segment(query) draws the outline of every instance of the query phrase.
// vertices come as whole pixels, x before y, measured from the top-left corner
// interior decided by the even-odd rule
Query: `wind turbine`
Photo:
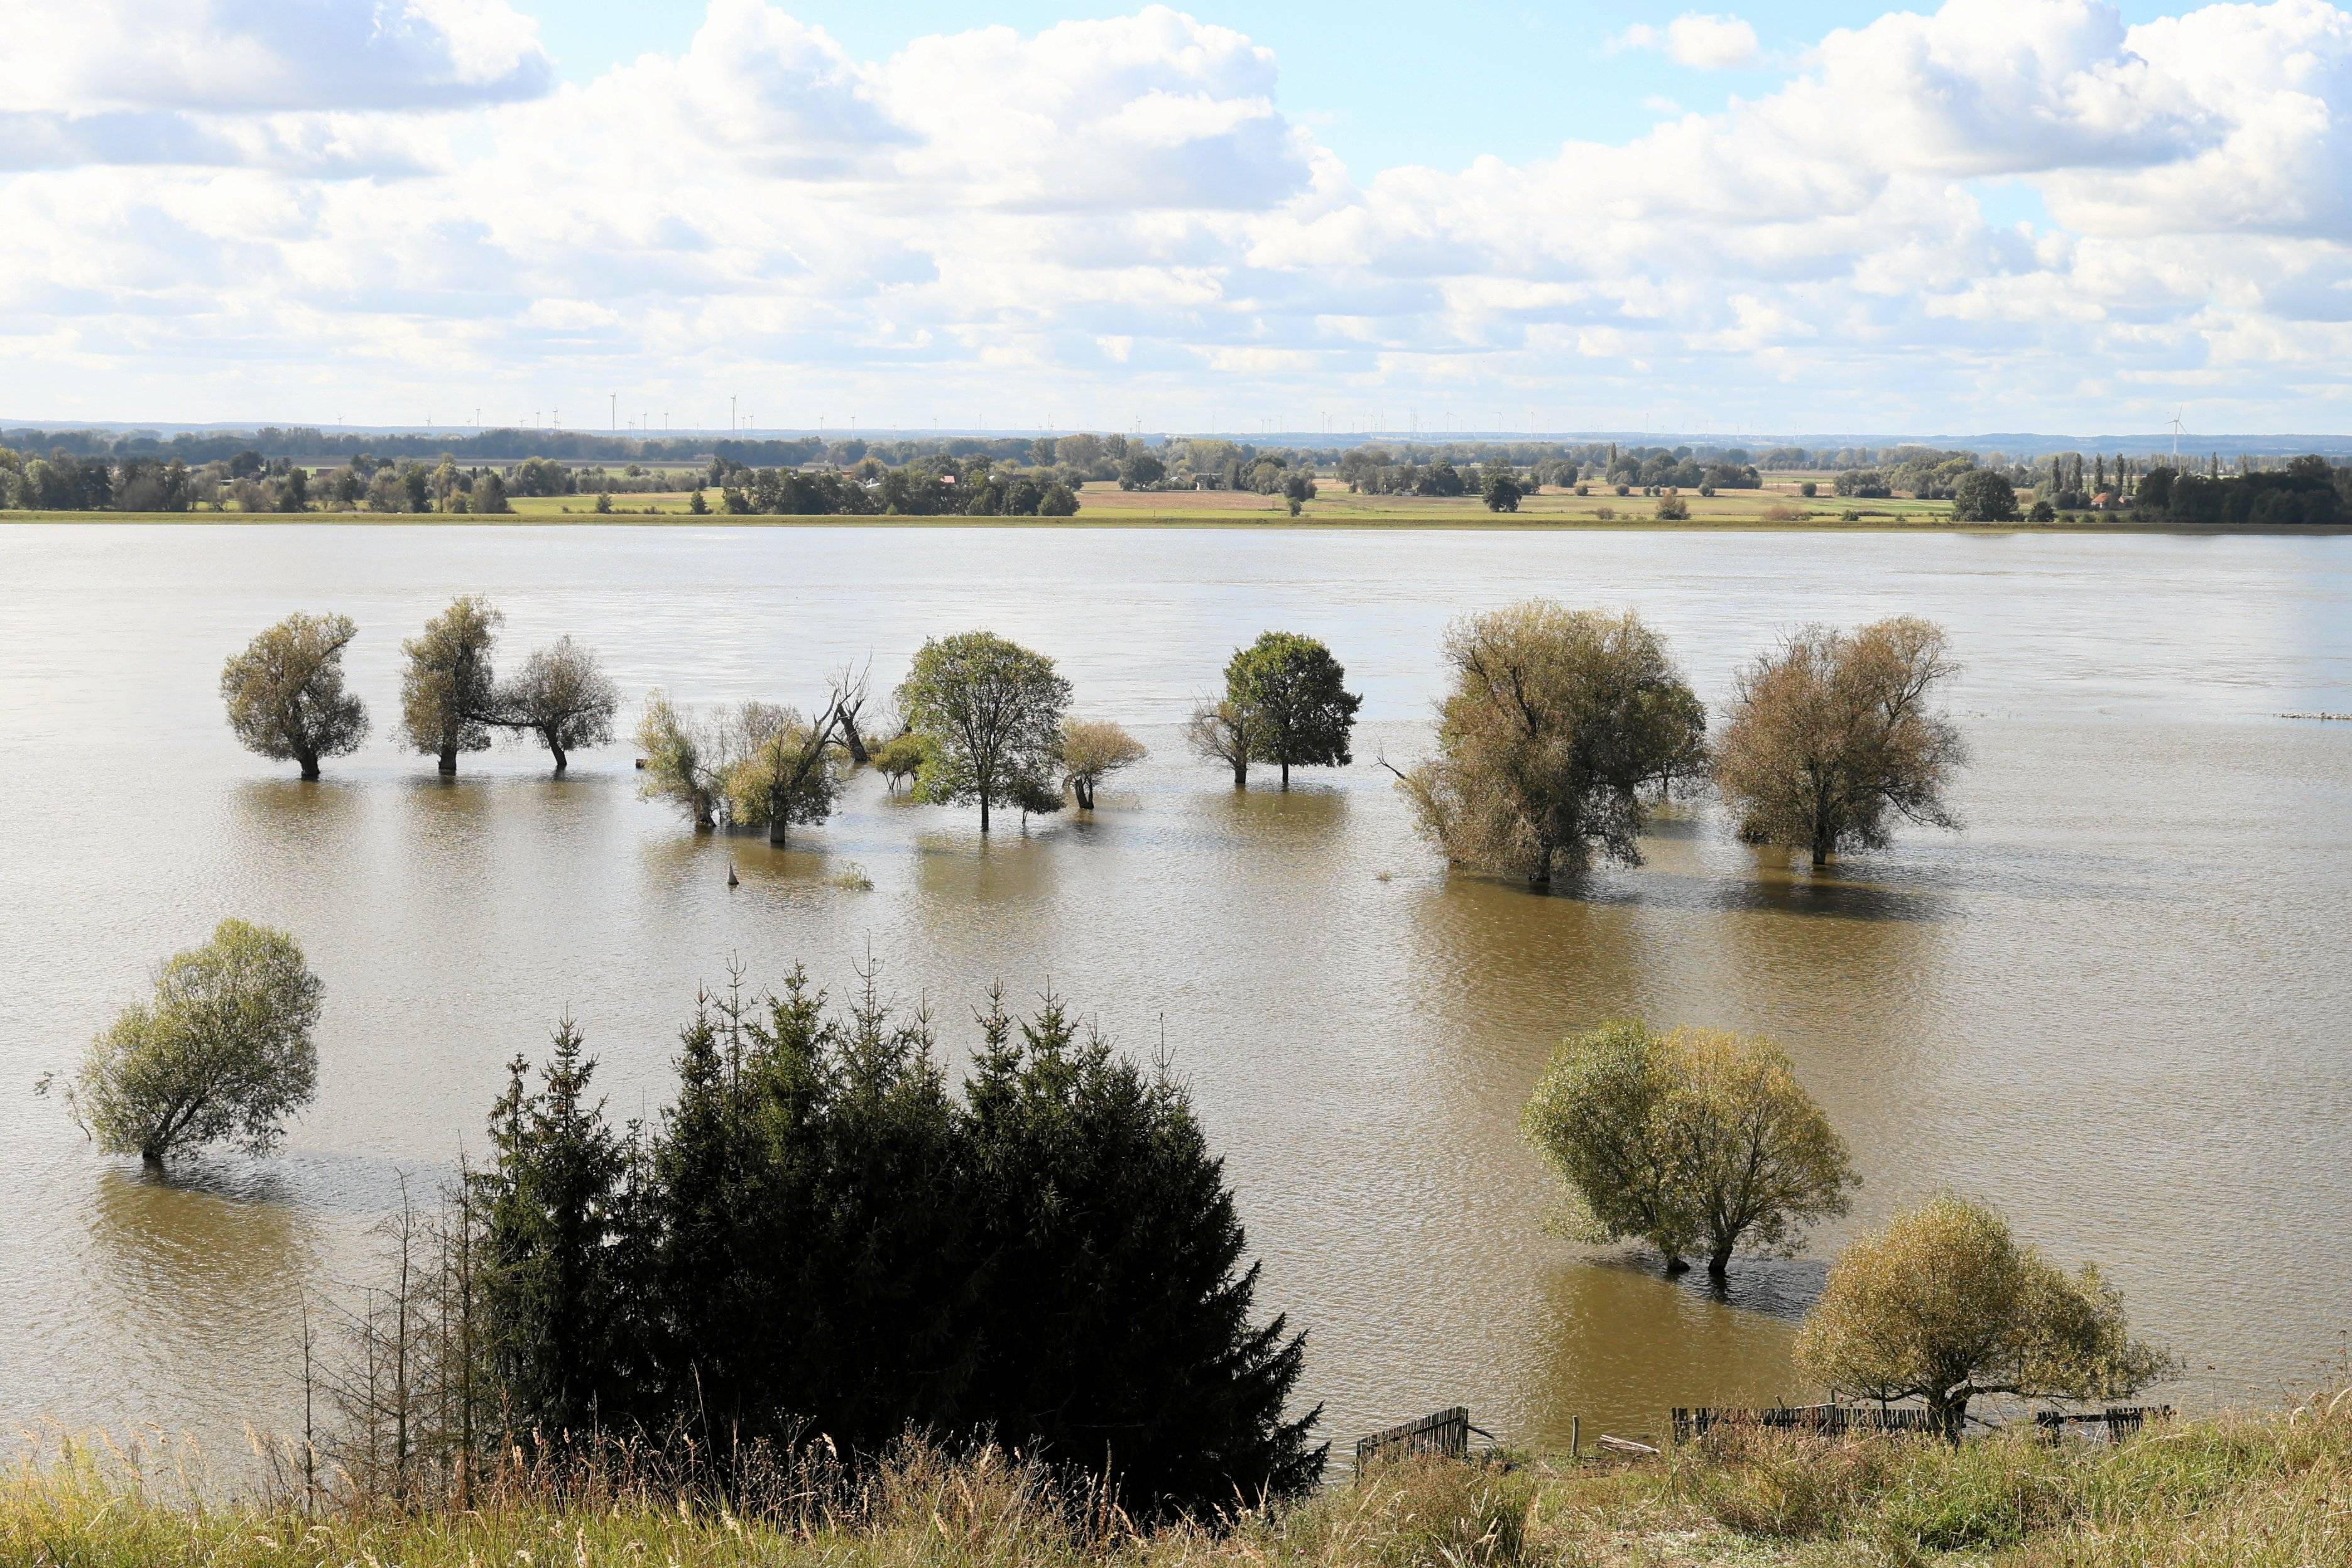
[[[2170,423],[2173,437],[2172,456],[2177,466],[2179,455],[2179,441],[2185,429],[2180,416],[2186,408],[2177,410]]]

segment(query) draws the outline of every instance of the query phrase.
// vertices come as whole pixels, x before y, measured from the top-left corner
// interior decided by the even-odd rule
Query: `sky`
[[[5,47],[12,100],[0,112],[0,423],[251,422],[787,428],[1976,433],[2033,430],[2352,433],[2352,14],[2319,0],[2166,6],[2072,0],[1959,0],[1911,12],[1833,1],[1704,11],[1625,3],[1094,5],[1053,0],[80,0],[19,15]]]

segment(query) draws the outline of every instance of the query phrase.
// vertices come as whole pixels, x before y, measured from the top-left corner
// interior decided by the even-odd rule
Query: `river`
[[[1659,1432],[1669,1405],[1798,1398],[1793,1330],[1842,1238],[1939,1188],[1986,1196],[2061,1262],[2097,1259],[2190,1372],[2159,1394],[2188,1405],[2274,1400],[2341,1365],[2352,1273],[2352,726],[2278,716],[2352,707],[2352,539],[2000,534],[29,525],[0,528],[0,762],[11,784],[0,858],[0,1422],[189,1430],[220,1450],[245,1427],[295,1425],[300,1302],[366,1279],[373,1224],[474,1148],[506,1061],[568,1010],[583,1026],[617,1115],[659,1110],[678,1024],[736,954],[758,985],[799,963],[838,994],[870,954],[887,994],[932,1006],[955,1053],[987,984],[1059,992],[1133,1053],[1171,1055],[1236,1185],[1268,1308],[1310,1331],[1304,1392],[1337,1439],[1455,1402],[1513,1439]],[[1735,842],[1703,802],[1662,815],[1639,867],[1550,898],[1444,868],[1372,759],[1420,753],[1450,617],[1532,595],[1642,613],[1717,705],[1737,666],[1796,625],[1913,613],[1943,622],[1964,668],[1949,700],[1972,749],[1958,834],[1916,831],[1822,878]],[[706,837],[636,795],[627,745],[585,753],[560,784],[520,746],[467,757],[454,785],[393,745],[399,642],[457,592],[484,592],[505,611],[505,658],[569,632],[598,648],[625,699],[813,700],[845,659],[892,685],[922,637],[984,626],[1055,656],[1086,713],[1122,721],[1153,749],[1097,811],[976,834],[976,815],[893,801],[870,776],[790,850]],[[1864,1186],[1799,1259],[1738,1263],[1728,1294],[1547,1233],[1554,1193],[1517,1135],[1517,1110],[1560,1036],[1618,1016],[1769,1033],[1853,1147]],[[326,982],[320,1093],[272,1159],[207,1155],[159,1178],[93,1152],[33,1080],[69,1066],[157,962],[231,914],[290,928]],[[1182,752],[1178,726],[1234,646],[1275,626],[1325,637],[1365,696],[1356,765],[1240,795]],[[351,677],[376,720],[370,745],[310,787],[234,746],[215,689],[221,660],[262,626],[298,607],[353,616]],[[855,862],[871,891],[833,884]]]

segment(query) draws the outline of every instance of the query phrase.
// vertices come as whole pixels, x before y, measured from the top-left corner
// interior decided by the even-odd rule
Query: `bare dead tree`
[[[854,765],[864,766],[872,761],[858,722],[868,700],[871,666],[871,656],[862,667],[845,665],[840,674],[833,679],[833,708],[840,727],[843,742]]]

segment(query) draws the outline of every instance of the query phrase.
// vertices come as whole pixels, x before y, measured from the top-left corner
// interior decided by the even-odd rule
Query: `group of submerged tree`
[[[1679,787],[1712,783],[1731,808],[1743,840],[1805,850],[1818,867],[1843,851],[1885,847],[1896,823],[1957,826],[1946,795],[1966,746],[1934,699],[1956,669],[1938,627],[1902,616],[1848,632],[1816,626],[1796,632],[1739,670],[1721,738],[1709,742],[1707,711],[1655,633],[1634,614],[1572,610],[1541,600],[1462,617],[1444,635],[1448,684],[1429,756],[1394,773],[1424,834],[1455,864],[1547,885],[1604,860],[1634,866],[1651,801]],[[645,796],[674,804],[698,831],[764,831],[772,842],[831,816],[849,769],[868,764],[919,802],[978,805],[982,833],[1003,807],[1029,816],[1094,807],[1102,782],[1145,757],[1145,747],[1117,723],[1071,713],[1072,687],[1049,657],[983,630],[925,641],[877,731],[863,673],[844,669],[809,709],[757,700],[698,712],[650,691],[635,732]],[[592,652],[568,637],[530,654],[517,675],[502,679],[494,665],[500,613],[483,597],[466,595],[403,644],[400,738],[447,774],[501,731],[538,741],[563,774],[572,752],[612,740],[619,694]],[[1300,634],[1270,630],[1227,660],[1222,693],[1198,702],[1184,730],[1190,749],[1246,787],[1252,765],[1275,767],[1286,790],[1294,768],[1349,765],[1360,698],[1327,645]],[[357,750],[369,728],[364,702],[345,688],[341,658],[357,630],[347,616],[293,614],[226,662],[219,682],[232,731],[250,749],[319,778],[323,759]]]
[[[406,1205],[388,1225],[389,1254],[320,1381],[343,1418],[327,1446],[381,1495],[456,1494],[513,1449],[682,1437],[720,1483],[744,1452],[816,1446],[856,1466],[910,1434],[952,1445],[986,1440],[1108,1479],[1108,1493],[1140,1516],[1208,1515],[1310,1489],[1325,1467],[1316,1410],[1291,1410],[1307,1342],[1279,1314],[1262,1321],[1234,1194],[1177,1079],[1126,1059],[1050,994],[1024,1019],[988,994],[969,1073],[951,1085],[928,1014],[895,1012],[868,972],[850,1006],[835,1007],[795,970],[775,995],[747,999],[740,981],[699,1000],[679,1037],[669,1106],[649,1123],[609,1121],[581,1032],[566,1018],[539,1074],[519,1055],[488,1115],[488,1151],[423,1211]],[[1720,1282],[1737,1255],[1791,1255],[1813,1223],[1845,1212],[1856,1180],[1847,1148],[1769,1040],[1616,1022],[1567,1040],[1524,1110],[1525,1134],[1566,1186],[1568,1235],[1655,1247],[1672,1274],[1696,1251]],[[2168,1373],[2172,1359],[2131,1337],[2119,1294],[2092,1268],[2063,1273],[1983,1204],[1941,1195],[1853,1242],[1834,1262],[1796,1344],[1800,1370],[1841,1397],[1918,1400],[1957,1438],[1972,1401],[1986,1395],[2083,1400],[2124,1396]],[[70,1112],[100,1147],[154,1161],[215,1141],[266,1153],[316,1089],[321,986],[289,934],[228,920],[206,944],[165,963],[152,994],[98,1037],[63,1092]]]
[[[1522,1113],[1523,1132],[1569,1193],[1559,1229],[1585,1242],[1638,1242],[1657,1249],[1673,1273],[1695,1252],[1721,1282],[1736,1253],[1793,1256],[1811,1224],[1846,1212],[1857,1179],[1847,1146],[1801,1085],[1785,1051],[1764,1038],[1689,1028],[1662,1035],[1637,1021],[1608,1024],[1565,1041]],[[1834,1395],[1878,1402],[1916,1398],[1956,1437],[1973,1399],[1990,1395],[2086,1400],[2127,1396],[2175,1369],[2172,1357],[2131,1337],[2120,1294],[2091,1266],[2069,1276],[2017,1238],[1989,1205],[1947,1194],[1897,1215],[1883,1232],[1855,1240],[1834,1261],[1794,1347],[1799,1369]]]

